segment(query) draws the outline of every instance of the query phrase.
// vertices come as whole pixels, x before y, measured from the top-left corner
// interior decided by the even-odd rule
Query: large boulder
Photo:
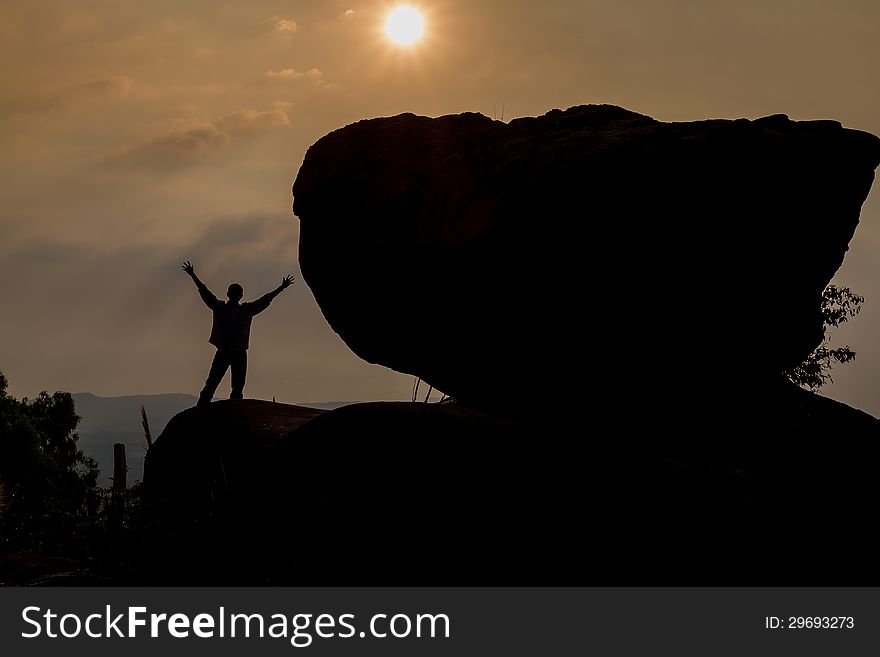
[[[419,376],[444,392],[483,408],[517,407],[524,397],[537,404],[578,402],[591,381],[601,385],[604,395],[592,398],[595,409],[607,409],[651,387],[654,395],[687,388],[695,395],[707,380],[738,385],[798,365],[822,340],[821,292],[841,264],[880,159],[880,138],[828,121],[793,121],[781,114],[758,119],[665,123],[618,107],[593,104],[503,123],[475,113],[431,118],[411,114],[361,121],[328,134],[309,148],[293,188],[295,212],[301,220],[300,260],[303,274],[330,325],[361,358]]]
[[[288,435],[302,424],[321,414],[323,410],[260,400],[227,400],[212,404],[209,408],[193,407],[175,415],[148,451],[145,460],[144,486],[153,499],[186,500],[186,506],[211,505],[220,497],[237,493],[239,488],[246,488],[259,495],[259,489],[275,485],[267,471],[267,465],[272,462],[278,446],[287,440]]]
[[[564,434],[541,422],[528,424],[452,404],[364,403],[325,412],[259,401],[224,401],[182,412],[171,421],[148,453],[144,483],[153,511],[145,509],[134,566],[149,584],[468,584],[804,584],[874,583],[880,578],[880,538],[871,521],[880,497],[880,420],[787,383],[770,389],[741,391],[726,402],[738,412],[727,417],[708,409],[699,432],[672,440],[639,442],[626,421],[604,429],[585,414],[581,432]]]

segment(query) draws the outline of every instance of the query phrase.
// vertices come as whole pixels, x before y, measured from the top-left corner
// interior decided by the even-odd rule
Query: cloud
[[[136,168],[150,168],[161,169],[174,168],[199,161],[228,144],[232,138],[212,125],[208,125],[163,136],[136,148],[121,156],[113,159],[112,163],[126,165]]]
[[[290,214],[277,212],[254,212],[245,215],[218,217],[205,227],[201,235],[187,246],[185,252],[201,262],[208,262],[214,254],[226,247],[232,247],[237,250],[256,248],[260,252],[269,253],[279,248],[293,249],[294,241],[279,237],[279,232],[285,235],[290,232],[296,233],[297,225]]]
[[[264,76],[271,79],[294,79],[309,78],[315,80],[319,79],[324,75],[318,68],[312,68],[305,72],[298,71],[293,68],[285,68],[287,69],[273,70],[268,70]]]
[[[275,27],[275,31],[285,33],[294,33],[298,28],[297,24],[294,20],[282,18],[278,16],[274,16],[271,20],[273,21]]]
[[[283,112],[287,112],[291,108],[293,104],[291,102],[284,100],[278,100],[270,103],[269,108],[275,110],[279,110]]]
[[[234,137],[253,135],[272,129],[289,125],[288,115],[278,105],[291,106],[285,101],[276,101],[271,109],[262,111],[251,109],[241,109],[226,115],[213,124],[209,124],[186,130],[178,130],[162,136],[111,159],[106,163],[112,167],[119,166],[130,169],[174,170],[197,163],[221,150],[231,143]]]
[[[66,88],[61,93],[62,99],[70,101],[73,100],[89,100],[97,98],[100,99],[116,96],[124,96],[131,92],[135,85],[134,81],[130,78],[122,76],[92,81]]]
[[[349,9],[345,11],[343,15],[348,18],[349,17],[353,16],[355,14],[355,10],[353,9]]]
[[[264,76],[271,79],[294,79],[303,75],[292,68],[289,68],[287,69],[283,69],[276,71],[272,70],[268,70]]]
[[[324,86],[323,75],[322,71],[317,68],[312,68],[307,71],[303,72],[293,68],[287,68],[278,70],[269,70],[264,74],[264,78],[270,80],[308,80],[320,86]]]
[[[120,76],[111,78],[95,80],[65,87],[52,91],[32,95],[28,97],[14,99],[0,107],[0,114],[14,114],[38,111],[43,111],[99,100],[107,100],[121,98],[129,95],[135,86],[135,82],[131,78]]]
[[[287,114],[279,109],[274,109],[267,111],[258,111],[251,109],[241,109],[224,117],[215,125],[218,129],[230,135],[257,132],[277,127],[290,125]]]

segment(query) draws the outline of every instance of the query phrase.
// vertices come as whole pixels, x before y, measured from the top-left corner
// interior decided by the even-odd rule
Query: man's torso
[[[226,302],[215,308],[213,312],[213,325],[209,342],[219,349],[247,350],[249,342],[249,333],[253,316],[249,303],[233,304]]]

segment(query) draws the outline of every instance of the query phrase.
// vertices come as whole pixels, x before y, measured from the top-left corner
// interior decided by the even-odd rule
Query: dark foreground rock
[[[258,487],[268,485],[266,468],[279,446],[287,441],[289,434],[304,423],[321,414],[321,410],[258,400],[228,400],[210,405],[208,410],[191,408],[173,417],[146,456],[144,484],[153,496],[185,501],[189,504],[210,504],[222,495],[238,495],[240,486]]]
[[[880,495],[880,422],[864,413],[783,383],[691,413],[675,430],[659,417],[657,434],[632,434],[624,422],[615,427],[594,425],[585,417],[582,427],[560,434],[543,425],[504,420],[454,404],[360,403],[321,414],[296,407],[256,402],[216,402],[205,411],[187,410],[170,423],[147,457],[144,485],[165,528],[146,540],[156,541],[153,583],[395,584],[873,584],[880,582],[874,514]]]
[[[799,364],[822,339],[821,292],[842,262],[880,158],[880,138],[827,121],[793,121],[780,114],[759,119],[665,123],[612,105],[591,105],[503,123],[475,113],[429,118],[410,114],[358,122],[328,134],[310,148],[293,187],[295,212],[301,220],[300,258],[303,274],[330,324],[361,358],[416,375],[460,400],[486,408],[508,408],[524,395],[540,404],[582,404],[588,380],[601,389],[589,399],[595,413],[624,412],[633,396],[620,391],[645,386],[655,395],[701,379],[738,385]]]

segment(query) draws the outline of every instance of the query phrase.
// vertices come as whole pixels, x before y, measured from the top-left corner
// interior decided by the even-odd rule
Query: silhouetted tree
[[[55,514],[75,514],[81,511],[89,495],[94,494],[98,475],[97,463],[77,448],[78,436],[74,431],[80,419],[76,414],[74,401],[69,393],[57,392],[52,395],[42,392],[33,400],[23,399],[19,401],[7,394],[7,379],[0,372],[0,479],[3,483],[8,513],[23,519],[43,517]]]
[[[825,332],[825,337],[821,345],[799,366],[785,373],[790,380],[799,385],[815,392],[823,385],[833,381],[830,372],[836,364],[845,364],[854,360],[857,353],[847,345],[831,349],[829,330],[842,324],[859,313],[864,298],[854,293],[849,288],[830,285],[823,291],[821,307]]]

